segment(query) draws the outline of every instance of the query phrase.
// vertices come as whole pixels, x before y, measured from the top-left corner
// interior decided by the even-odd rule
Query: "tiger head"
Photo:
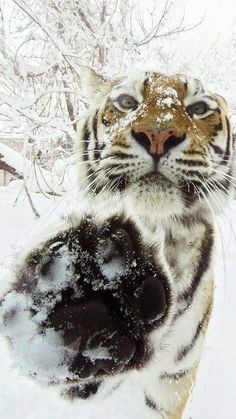
[[[148,212],[162,218],[186,216],[201,209],[207,213],[213,213],[220,209],[233,190],[233,162],[234,146],[230,126],[227,104],[223,98],[206,90],[199,80],[180,75],[169,76],[154,72],[146,72],[130,77],[122,77],[111,80],[105,80],[90,69],[84,81],[90,100],[89,114],[81,129],[81,139],[78,143],[77,148],[81,165],[79,171],[87,188],[96,196],[119,196],[138,210]]]

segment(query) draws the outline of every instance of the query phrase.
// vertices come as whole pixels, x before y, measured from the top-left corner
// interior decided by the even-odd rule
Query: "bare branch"
[[[32,210],[36,218],[39,218],[40,216],[40,215],[37,210],[33,203],[32,199],[27,187],[26,183],[24,183],[24,188],[28,199]]]
[[[53,38],[48,30],[39,20],[32,10],[28,8],[28,7],[24,0],[13,0],[14,3],[25,13],[43,30],[51,41],[56,47],[60,52],[63,57],[71,69],[77,73],[76,69],[74,67],[65,55],[57,41]]]
[[[23,179],[23,174],[18,172],[16,169],[16,168],[9,164],[5,161],[4,162],[4,157],[0,152],[0,170],[1,170],[5,171],[9,173],[15,177],[19,179]]]

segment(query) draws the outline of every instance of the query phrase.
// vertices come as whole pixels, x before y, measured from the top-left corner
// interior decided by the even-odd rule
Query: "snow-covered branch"
[[[3,170],[9,173],[13,176],[19,179],[23,179],[23,158],[16,152],[3,144],[0,143],[0,170]]]
[[[13,176],[24,181],[24,184],[29,191],[40,192],[45,194],[61,196],[68,190],[72,189],[75,185],[75,177],[73,173],[73,163],[71,159],[63,160],[57,160],[54,165],[52,170],[49,171],[42,167],[39,156],[32,159],[26,158],[20,154],[4,144],[0,143],[0,169],[8,172]]]

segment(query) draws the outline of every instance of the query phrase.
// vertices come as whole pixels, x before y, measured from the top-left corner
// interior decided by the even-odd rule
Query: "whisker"
[[[223,177],[223,179],[227,180],[235,189],[236,187],[236,183],[233,182],[232,179],[236,182],[236,178],[223,172],[213,169],[212,169],[213,171]]]
[[[200,177],[199,180],[203,187],[205,187],[205,189],[207,189],[210,195],[215,201],[217,207],[222,215],[229,221],[229,225],[232,225],[232,221],[228,219],[228,218],[225,213],[222,212],[222,208],[221,203],[217,197],[215,195],[210,187],[209,183],[208,186],[208,187],[204,184],[201,181]],[[226,258],[225,247],[226,243],[225,242],[223,233],[219,223],[215,223],[215,225],[218,230],[220,236],[222,252],[223,252],[224,272],[224,276],[226,279],[226,266],[225,262]],[[214,211],[205,193],[201,190],[202,194],[204,194],[205,199],[212,213],[214,214]],[[217,190],[219,190],[218,187]]]
[[[215,225],[219,232],[221,243],[222,250],[223,254],[223,260],[224,274],[224,278],[226,278],[226,262],[225,264],[226,258],[225,249],[223,236],[222,231],[218,223]],[[212,214],[214,219],[216,218],[215,214],[210,202],[205,193],[201,188],[199,191],[203,196]],[[203,187],[205,186],[199,177],[199,182],[201,183]],[[224,281],[224,285],[226,288],[226,284]]]

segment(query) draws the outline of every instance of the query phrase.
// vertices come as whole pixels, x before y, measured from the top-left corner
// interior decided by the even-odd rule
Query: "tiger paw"
[[[165,272],[156,260],[155,250],[145,244],[135,225],[121,217],[115,217],[103,223],[95,223],[90,217],[85,217],[80,224],[59,233],[30,253],[24,262],[13,289],[5,296],[0,307],[0,320],[2,332],[8,337],[15,352],[17,360],[26,374],[51,382],[63,382],[81,380],[97,376],[119,373],[130,368],[141,367],[150,358],[152,350],[149,344],[149,335],[165,318],[169,303],[169,287]]]

